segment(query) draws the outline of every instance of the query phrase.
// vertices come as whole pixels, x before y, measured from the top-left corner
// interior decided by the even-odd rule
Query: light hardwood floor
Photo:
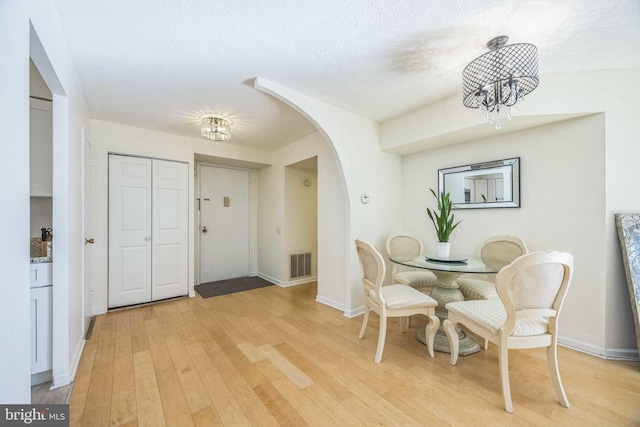
[[[564,348],[559,349],[560,370],[571,407],[567,409],[559,405],[547,370],[545,350],[510,351],[510,367],[514,414],[505,413],[500,392],[496,347],[459,359],[457,366],[449,366],[449,355],[437,352],[434,359],[427,356],[426,348],[415,339],[415,328],[425,323],[417,317],[408,332],[402,334],[398,318],[390,321],[382,364],[375,364],[378,317],[372,313],[363,341],[357,339],[363,316],[349,320],[339,311],[315,302],[316,283],[289,288],[270,287],[207,299],[189,298],[108,313],[97,317],[91,340],[87,341],[75,379],[70,402],[71,426],[122,426],[300,426],[445,425],[464,426],[640,426],[640,363],[608,361]]]

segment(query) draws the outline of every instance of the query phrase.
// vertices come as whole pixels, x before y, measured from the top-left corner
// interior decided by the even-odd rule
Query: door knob
[[[145,236],[145,241],[150,241],[151,239],[151,237],[149,236]]]
[[[207,233],[208,231],[206,227],[207,226],[203,226],[202,231],[202,233]]]
[[[94,244],[94,240],[93,238],[89,239],[85,238],[84,241],[85,239],[85,245],[90,244]]]

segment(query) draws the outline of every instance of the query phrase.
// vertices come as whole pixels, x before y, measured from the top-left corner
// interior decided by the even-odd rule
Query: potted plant
[[[438,206],[437,208],[439,212],[433,211],[427,208],[427,213],[434,225],[438,239],[437,250],[438,257],[443,258],[448,258],[450,254],[450,245],[449,240],[450,236],[453,231],[461,221],[454,223],[454,215],[451,211],[452,207],[452,203],[450,199],[450,193],[441,192],[438,196],[433,189],[429,189],[438,202]]]

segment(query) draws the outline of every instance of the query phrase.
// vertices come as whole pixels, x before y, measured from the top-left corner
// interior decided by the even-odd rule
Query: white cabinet
[[[48,286],[52,285],[52,273],[51,262],[45,263],[38,263],[30,264],[30,287],[33,288],[39,287]]]
[[[52,263],[34,263],[30,265],[30,285],[31,289],[30,294],[31,328],[30,332],[31,350],[31,373],[34,374],[52,369],[52,292],[53,288],[52,283]]]
[[[30,305],[31,315],[31,334],[30,338],[31,344],[31,373],[34,374],[52,369],[52,294],[53,286],[43,286],[45,287],[32,288]]]
[[[30,192],[31,196],[45,197],[52,197],[52,192],[53,163],[52,160],[53,149],[52,136],[52,102],[35,98],[31,98],[30,103]]]

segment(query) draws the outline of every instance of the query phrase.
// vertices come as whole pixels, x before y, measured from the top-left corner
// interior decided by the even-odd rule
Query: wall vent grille
[[[311,253],[301,253],[297,254],[290,254],[290,277],[291,279],[300,277],[309,276],[311,275]]]

